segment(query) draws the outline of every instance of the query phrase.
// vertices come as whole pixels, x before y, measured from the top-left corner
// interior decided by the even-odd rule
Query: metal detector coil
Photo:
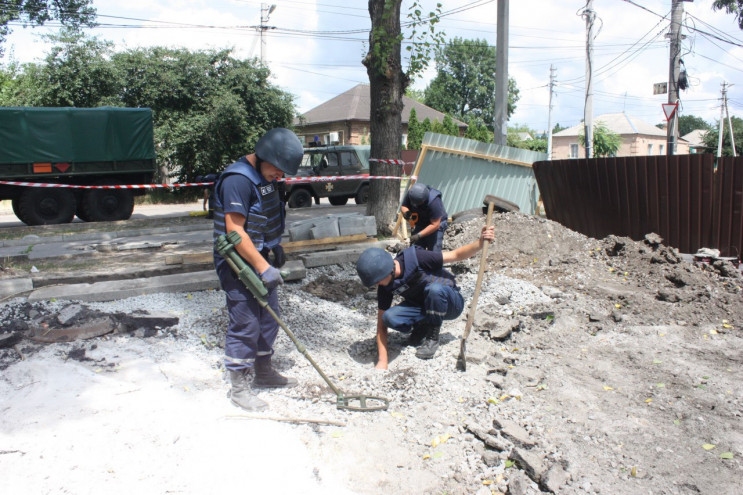
[[[237,232],[233,231],[226,235],[221,235],[217,238],[215,246],[217,251],[226,261],[239,278],[256,299],[261,307],[267,311],[291,339],[299,352],[306,358],[336,395],[336,408],[343,410],[365,412],[386,410],[389,405],[389,400],[385,398],[360,394],[352,395],[346,395],[334,384],[314,361],[305,347],[272,309],[266,300],[267,290],[253,269],[240,255],[235,248],[242,240]]]

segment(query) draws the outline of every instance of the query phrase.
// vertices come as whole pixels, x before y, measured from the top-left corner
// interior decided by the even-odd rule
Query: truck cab
[[[305,148],[303,159],[297,174],[291,176],[287,175],[287,179],[307,177],[341,177],[346,176],[369,175],[369,166],[370,146],[345,145],[309,148]],[[345,205],[352,197],[357,204],[365,204],[368,200],[369,182],[368,177],[359,178],[309,182],[305,183],[288,181],[285,184],[285,198],[289,207],[293,208],[310,207],[313,200],[317,205],[322,197],[327,197],[332,205]]]

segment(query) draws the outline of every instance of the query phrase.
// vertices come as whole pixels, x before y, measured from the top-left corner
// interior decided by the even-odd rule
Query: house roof
[[[613,114],[605,114],[592,118],[595,124],[600,122],[613,132],[620,135],[632,135],[637,134],[662,137],[667,136],[667,132],[639,119],[630,116],[624,113],[615,113]],[[553,137],[570,136],[577,136],[583,132],[584,127],[583,123],[577,125],[554,134]]]
[[[704,141],[704,137],[708,131],[704,129],[696,129],[681,137],[681,139],[688,141],[691,147],[706,147]]]
[[[295,126],[302,126],[323,123],[352,120],[365,121],[370,121],[370,87],[367,83],[358,85],[304,113],[301,119],[295,119]],[[428,118],[432,121],[436,120],[443,122],[445,114],[403,95],[402,123],[407,124],[411,109],[415,108],[417,121],[422,121]],[[455,124],[461,128],[466,128],[467,124],[453,118]]]

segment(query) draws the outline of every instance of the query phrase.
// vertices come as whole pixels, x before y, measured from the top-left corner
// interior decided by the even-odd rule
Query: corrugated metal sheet
[[[673,156],[653,156],[545,161],[535,163],[533,167],[548,217],[578,232],[599,239],[611,234],[639,240],[652,231],[663,237],[664,243],[686,253],[694,253],[701,247],[720,249],[722,256],[734,256],[740,253],[743,240],[743,158],[722,159],[715,173],[714,155],[677,155]]]
[[[491,144],[428,132],[423,138],[419,160],[418,180],[441,190],[445,206],[449,215],[462,211],[482,206],[485,195],[494,195],[517,204],[522,212],[532,214],[536,213],[539,194],[536,179],[530,165],[536,161],[546,159],[546,154],[532,151]]]

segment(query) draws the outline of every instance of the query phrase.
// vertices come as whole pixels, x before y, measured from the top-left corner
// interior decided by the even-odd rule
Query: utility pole
[[[547,160],[551,160],[552,156],[552,115],[553,105],[552,101],[556,77],[556,69],[552,64],[550,67],[550,81],[549,85],[550,91],[549,97],[548,120],[547,148]]]
[[[493,124],[494,134],[494,144],[506,145],[507,127],[508,87],[508,37],[509,15],[509,0],[498,0],[497,5],[497,28],[496,51],[496,80],[495,97],[494,120]]]
[[[727,93],[726,88],[723,97],[725,108],[726,115],[731,136],[731,142],[732,156],[735,157],[737,156],[734,138],[734,134],[732,124],[730,117],[728,106]]]
[[[726,101],[726,82],[723,82],[722,85],[721,110],[720,115],[718,135],[718,139],[717,158],[721,158],[723,136],[724,128],[724,117]]]
[[[723,81],[722,85],[721,110],[719,126],[718,146],[717,155],[719,159],[722,155],[722,147],[724,128],[724,121],[726,116],[731,136],[732,157],[737,157],[732,124],[729,113],[727,99],[727,83]]]
[[[669,67],[668,104],[677,104],[679,100],[679,93],[678,84],[680,69],[680,63],[681,41],[683,38],[681,34],[681,23],[684,11],[683,6],[683,2],[688,0],[672,0],[672,7],[670,31],[666,36],[670,39],[670,62]],[[677,124],[678,114],[678,107],[674,114],[673,118],[669,119],[667,130],[667,155],[670,156],[676,154],[677,143],[678,139],[678,128]]]
[[[584,118],[585,154],[586,158],[592,158],[593,154],[593,120],[592,99],[593,95],[592,82],[593,39],[593,28],[596,15],[593,9],[593,0],[587,0],[586,6],[582,14],[586,21],[587,36],[586,49],[586,92],[584,110]]]
[[[270,14],[275,10],[276,6],[275,4],[270,5],[263,3],[261,5],[261,19],[259,28],[260,36],[260,57],[261,63],[265,65],[264,59],[265,55],[265,43],[263,35],[264,31],[272,28],[266,25],[269,19]]]

